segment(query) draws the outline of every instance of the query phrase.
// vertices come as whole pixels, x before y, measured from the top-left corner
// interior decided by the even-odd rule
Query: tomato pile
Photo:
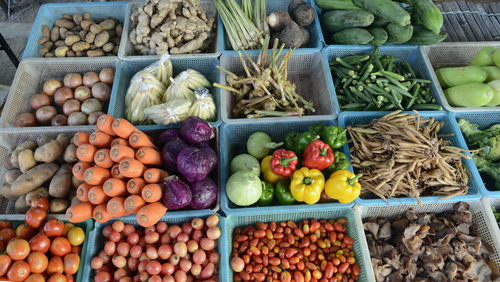
[[[218,226],[219,220],[218,215],[211,215],[205,220],[197,218],[179,225],[170,225],[165,222],[160,222],[153,226],[145,228],[137,228],[118,220],[104,227],[102,231],[105,241],[103,250],[91,260],[91,266],[96,273],[94,278],[95,282],[117,281],[122,282],[137,281],[162,282],[176,282],[197,281],[214,282],[219,281],[217,274],[220,256],[216,249],[217,241],[222,233]]]
[[[45,222],[47,211],[49,207],[49,200],[44,197],[39,197],[33,201],[30,209],[26,214],[24,223],[20,225],[14,230],[11,221],[0,221],[0,250],[5,251],[0,257],[0,280],[36,282],[40,281],[57,282],[66,282],[75,281],[75,276],[79,270],[81,246],[85,238],[85,233],[83,229],[56,219],[50,219]]]
[[[302,221],[298,224],[291,221],[283,222],[259,223],[241,228],[236,228],[233,233],[233,247],[230,264],[234,274],[234,281],[272,281],[278,279],[285,282],[294,281],[300,282],[307,281],[357,281],[360,272],[360,268],[355,259],[355,254],[353,250],[353,240],[347,233],[346,224],[347,218],[339,218],[338,220],[314,219]]]

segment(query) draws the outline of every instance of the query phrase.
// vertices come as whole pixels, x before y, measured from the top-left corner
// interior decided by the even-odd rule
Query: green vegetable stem
[[[268,206],[272,203],[274,195],[275,188],[274,187],[271,183],[264,181],[262,181],[262,194],[257,203],[260,206]]]
[[[279,205],[291,205],[295,203],[295,200],[290,191],[290,181],[288,180],[282,180],[277,183],[275,190],[275,195],[278,201]]]

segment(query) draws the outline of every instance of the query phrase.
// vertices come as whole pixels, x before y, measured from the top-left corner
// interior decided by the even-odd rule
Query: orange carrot
[[[93,205],[90,203],[79,203],[68,208],[66,212],[66,219],[72,223],[76,223],[84,221],[89,219],[92,218],[93,210]]]
[[[132,158],[125,158],[121,161],[120,162],[119,167],[120,173],[124,176],[128,178],[140,177],[142,176],[145,169],[145,166],[140,162]]]
[[[90,134],[86,132],[77,132],[73,137],[72,141],[76,146],[80,146],[84,144],[88,144],[89,142],[89,136]]]
[[[83,181],[84,181],[84,174],[85,170],[92,166],[90,165],[92,164],[85,162],[78,162],[73,166],[72,171],[72,173],[78,180]]]
[[[86,183],[82,183],[77,189],[76,193],[76,197],[82,202],[87,202],[89,201],[88,197],[88,193],[90,189],[91,187],[92,189],[92,185]]]
[[[131,214],[135,213],[145,205],[147,203],[138,195],[129,195],[125,200],[124,207],[127,212]]]
[[[164,170],[156,168],[150,168],[146,170],[145,171],[143,177],[146,182],[149,183],[156,183],[163,182],[164,178],[165,178],[170,175],[168,173],[168,172]]]
[[[121,196],[125,195],[127,191],[126,188],[126,183],[122,180],[115,178],[109,178],[104,182],[103,187],[104,193],[108,196],[112,197]]]
[[[128,213],[125,209],[124,206],[125,198],[121,197],[114,197],[109,200],[107,204],[107,210],[110,215],[114,217],[120,217],[128,215]]]
[[[102,186],[94,186],[89,190],[88,195],[89,202],[95,205],[97,205],[105,203],[109,198],[104,192]]]
[[[131,147],[135,149],[138,149],[142,147],[155,147],[148,136],[144,133],[140,131],[136,131],[132,134],[131,134],[128,140]]]
[[[159,202],[155,202],[147,205],[141,208],[137,213],[137,220],[139,224],[140,225],[144,227],[150,227],[157,223],[167,211],[167,209],[163,204]]]
[[[110,173],[108,169],[103,168],[94,166],[87,169],[84,174],[84,181],[88,183],[88,184],[97,185],[101,185],[110,177]]]
[[[127,190],[129,194],[141,194],[141,192],[146,183],[142,178],[131,178],[127,183]]]
[[[129,147],[127,146],[129,146],[128,141],[122,138],[117,138],[113,139],[110,145],[110,146],[121,145]]]
[[[113,121],[112,126],[112,131],[118,136],[127,140],[130,136],[136,129],[132,124],[125,119],[121,118],[118,118]]]
[[[135,155],[137,160],[146,165],[160,165],[162,164],[162,160],[161,155],[159,151],[152,147],[141,147],[141,148],[137,150],[136,155]]]
[[[110,170],[111,177],[120,179],[124,179],[125,177],[122,175],[121,174],[119,170],[119,164],[117,163],[113,165]]]
[[[112,217],[107,211],[107,205],[105,204],[102,204],[95,206],[93,212],[93,217],[97,222],[102,223],[106,222],[112,219]]]
[[[125,158],[134,158],[135,156],[135,150],[127,146],[121,145],[116,145],[111,147],[110,156],[113,161],[118,163]]]
[[[150,203],[158,201],[162,198],[162,186],[159,184],[148,184],[142,189],[141,194],[142,198],[147,202]]]
[[[79,146],[78,147],[76,153],[77,158],[81,161],[87,162],[89,163],[93,162],[94,158],[94,155],[97,149],[92,145],[90,144],[84,144]]]
[[[112,124],[114,120],[114,119],[112,116],[105,114],[103,115],[102,115],[98,118],[96,126],[100,131],[106,133],[107,135],[114,136],[116,135],[112,129]]]
[[[103,132],[98,132],[96,131],[92,133],[89,138],[89,143],[94,146],[98,148],[109,148],[111,143],[113,139],[113,137]]]
[[[114,162],[111,160],[110,155],[110,150],[108,149],[103,148],[98,150],[97,150],[94,156],[94,163],[98,166],[104,168],[109,168],[113,166]]]

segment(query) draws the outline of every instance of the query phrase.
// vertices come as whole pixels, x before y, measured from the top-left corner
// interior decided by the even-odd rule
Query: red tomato
[[[74,282],[75,281],[75,277],[74,279],[73,275],[66,275],[65,278],[66,276],[66,281],[69,282]]]
[[[31,207],[35,207],[43,209],[43,210],[48,211],[50,206],[49,199],[46,197],[40,196],[31,201]]]
[[[23,260],[28,256],[30,252],[30,248],[29,244],[26,240],[22,239],[13,239],[7,246],[6,250],[7,254],[11,257],[12,260]]]
[[[45,279],[43,275],[41,274],[32,274],[24,281],[27,282],[45,282]]]
[[[43,232],[49,237],[53,237],[62,236],[64,231],[64,222],[60,220],[56,219],[51,219],[47,221],[43,227]]]
[[[4,276],[7,272],[10,266],[11,262],[11,258],[7,255],[3,254],[5,255],[0,255],[0,276]]]
[[[46,235],[41,232],[31,238],[29,242],[31,252],[32,251],[37,251],[42,253],[46,253],[49,249],[51,244],[50,240]]]
[[[51,257],[48,263],[48,267],[47,268],[46,273],[50,275],[56,273],[61,273],[61,275],[64,271],[64,267],[62,258],[58,256],[55,256]]]
[[[0,229],[6,228],[9,227],[7,228],[12,228],[12,223],[9,221],[0,221]]]
[[[15,261],[12,265],[7,273],[7,277],[12,281],[23,281],[28,277],[30,273],[30,269],[29,264],[23,261]]]
[[[46,211],[40,208],[36,207],[34,208],[30,208],[26,214],[25,217],[25,221],[30,227],[35,228],[39,228],[46,217],[47,215]]]
[[[64,237],[56,237],[52,242],[50,248],[50,252],[54,255],[60,256],[62,257],[71,252],[71,245],[68,239]]]
[[[21,224],[23,225],[19,225],[16,229],[16,237],[27,240],[30,240],[37,232],[37,230],[33,228],[26,224]]]
[[[30,266],[30,269],[31,273],[39,274],[43,273],[47,269],[48,263],[48,259],[46,255],[40,252],[33,252],[28,256],[27,261]]]
[[[95,275],[94,280],[96,282],[107,282],[111,281],[111,274],[108,272],[102,271]]]
[[[67,281],[66,277],[62,274],[58,273],[56,273],[51,276],[50,277],[47,281],[48,282],[67,282]]]
[[[7,227],[0,230],[0,241],[7,242],[11,239],[15,237],[16,235],[15,231],[12,228],[8,227]]]
[[[70,253],[64,256],[64,270],[65,274],[70,275],[77,273],[79,266],[80,261],[80,257],[76,254],[72,253]]]

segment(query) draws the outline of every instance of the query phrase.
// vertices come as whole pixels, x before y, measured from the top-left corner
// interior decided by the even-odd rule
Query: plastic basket
[[[119,20],[123,24],[126,17],[126,12],[127,2],[95,2],[93,3],[83,2],[81,3],[61,3],[45,4],[40,7],[36,18],[23,54],[23,59],[30,58],[38,58],[40,57],[38,40],[42,37],[42,26],[46,25],[52,28],[53,23],[64,14],[76,14],[91,13],[92,19],[101,18],[113,17]],[[65,58],[71,60],[75,58]]]
[[[127,9],[127,15],[125,19],[122,37],[120,46],[118,51],[118,55],[121,60],[148,59],[152,60],[154,59],[158,60],[160,57],[160,55],[142,55],[137,52],[132,44],[129,39],[129,35],[133,27],[133,23],[130,17],[134,11],[145,1],[130,1],[126,9]],[[216,58],[220,55],[218,45],[217,35],[220,31],[218,27],[220,25],[219,18],[214,21],[217,23],[216,32],[212,49],[209,53],[189,54],[171,54],[172,57],[198,58],[203,57],[211,57]],[[204,10],[208,16],[212,16],[217,17],[217,11],[214,4],[213,0],[200,0],[201,5]]]
[[[321,55],[318,51],[314,53],[293,53],[288,62],[288,80],[296,84],[296,92],[302,95],[305,99],[313,102],[316,110],[313,114],[300,117],[271,117],[251,119],[241,118],[231,118],[231,112],[235,102],[233,98],[233,94],[226,90],[221,89],[221,117],[223,122],[236,124],[249,123],[254,124],[264,122],[295,121],[308,120],[310,121],[322,119],[335,119],[337,115],[335,113],[332,97],[327,80],[327,73],[323,64]],[[244,70],[238,55],[222,55],[220,61],[221,67],[238,75],[244,74]],[[226,85],[226,74],[220,70],[219,84]],[[258,54],[251,54],[252,60],[256,61]],[[284,56],[282,54],[278,60],[278,65]]]
[[[431,79],[431,73],[424,61],[424,57],[418,46],[379,46],[379,55],[385,55],[392,56],[408,63],[415,71],[419,78],[426,79]],[[376,48],[370,45],[358,46],[343,46],[329,46],[323,49],[322,53],[323,57],[324,67],[326,70],[327,79],[329,88],[332,89],[333,95],[333,102],[335,106],[335,110],[338,115],[341,111],[337,97],[331,71],[328,63],[337,57],[342,57],[354,54],[370,54]],[[437,88],[433,82],[431,86],[431,95],[436,98],[437,104],[442,105],[441,97],[438,94]]]
[[[89,281],[93,280],[94,271],[91,269],[90,262],[93,257],[98,255],[101,250],[103,250],[105,241],[102,235],[102,229],[106,226],[111,225],[114,220],[112,220],[105,223],[100,223],[96,222],[94,230],[90,233],[90,242],[87,248],[86,253],[85,264],[82,281]],[[188,211],[183,214],[178,214],[174,215],[168,211],[159,222],[165,222],[169,225],[174,224],[181,224],[194,218],[205,218],[211,215],[213,213],[201,211]],[[225,218],[219,216],[220,220],[219,226],[221,230],[221,238],[218,239],[217,249],[220,255],[220,260],[218,268],[218,273],[219,277],[225,276],[227,269],[226,265],[230,265],[224,256],[227,251],[227,245],[222,237],[225,232]],[[135,216],[133,217],[123,217],[119,219],[126,224],[130,224],[136,227],[144,228],[137,223]]]
[[[483,205],[483,207],[486,213],[486,216],[490,226],[491,224],[493,233],[492,231],[493,238],[498,240],[499,241],[498,245],[500,246],[500,226],[499,226],[491,207],[494,207],[498,211],[496,212],[500,211],[500,198],[497,198],[483,197],[481,201]],[[497,226],[497,228],[494,227]]]
[[[445,121],[444,125],[439,132],[441,134],[455,134],[451,137],[443,138],[451,141],[451,146],[466,148],[462,138],[460,138],[460,133],[458,128],[451,115],[443,111],[424,111],[419,113],[421,118],[427,119],[429,118],[433,118],[438,121]],[[480,190],[481,184],[478,178],[473,176],[473,177],[469,179],[469,187],[467,195],[456,196],[449,199],[444,199],[439,196],[421,196],[420,199],[423,204],[429,203],[440,204],[438,203],[477,200],[481,197]],[[374,119],[379,118],[390,112],[343,112],[339,117],[339,122],[340,126],[344,127],[362,124],[368,124]],[[387,198],[387,202],[379,198],[369,199],[359,197],[356,201],[357,204],[364,206],[388,206],[408,204],[417,204],[417,199],[412,197]],[[468,172],[473,172],[475,168],[474,163],[471,159],[462,159]],[[347,154],[348,157],[350,161],[350,154]],[[414,114],[413,112],[409,112],[410,114]]]
[[[310,41],[306,48],[298,48],[293,52],[315,52],[320,51],[323,47],[322,34],[320,26],[320,23],[316,9],[315,10],[315,18],[313,22],[305,28],[309,31],[310,37]],[[221,20],[219,16],[219,30],[217,39],[220,52],[224,55],[233,55],[238,53],[228,44],[226,31]],[[272,0],[270,1],[266,1],[267,7],[267,15],[275,11],[280,10],[288,11],[288,6],[291,0]],[[315,8],[314,0],[305,0],[305,2]],[[239,5],[242,1],[238,0],[236,1]],[[284,48],[285,52],[289,49],[285,49]]]
[[[26,59],[21,62],[18,68],[10,89],[9,94],[0,119],[1,132],[9,131],[28,132],[43,130],[55,130],[60,127],[47,126],[27,127],[16,127],[16,119],[19,114],[32,111],[29,101],[31,96],[37,93],[41,93],[43,84],[47,79],[54,78],[62,81],[65,75],[69,73],[78,73],[83,74],[84,72],[93,71],[98,72],[106,67],[117,68],[119,61],[118,57],[101,57],[97,58],[57,58],[48,60],[44,58]],[[71,126],[77,129],[84,130],[95,127],[90,125],[85,125],[81,126]],[[107,105],[110,103],[104,103],[103,111],[108,112]],[[117,86],[115,81],[112,88]]]
[[[430,78],[435,86],[443,106],[447,111],[454,112],[469,112],[473,111],[477,112],[490,111],[500,111],[500,107],[454,107],[449,104],[446,98],[443,90],[438,80],[434,70],[439,68],[446,67],[466,66],[474,57],[479,50],[484,47],[493,47],[500,48],[500,43],[496,42],[480,42],[458,43],[450,43],[442,43],[430,46],[422,46],[421,49],[424,56],[425,63],[430,72],[431,76]]]
[[[336,219],[340,217],[344,217],[348,219],[347,228],[347,232],[354,242],[353,249],[355,256],[356,262],[360,267],[360,274],[357,281],[367,281],[367,262],[362,258],[369,256],[367,248],[362,248],[359,243],[360,237],[364,237],[362,232],[360,233],[359,228],[356,224],[352,209],[341,209],[331,210],[325,209],[312,211],[310,210],[298,212],[276,212],[264,215],[257,213],[245,215],[231,215],[226,218],[226,225],[222,235],[226,248],[222,255],[222,260],[228,262],[223,265],[225,276],[221,276],[220,281],[230,282],[233,281],[233,272],[230,267],[229,262],[231,256],[233,237],[233,232],[236,227],[243,227],[249,225],[253,225],[259,222],[267,222],[298,221],[305,219]]]
[[[400,205],[392,206],[389,208],[383,206],[373,207],[355,206],[354,211],[356,222],[356,228],[358,228],[359,243],[361,248],[366,251],[363,254],[363,259],[366,270],[366,277],[367,281],[376,281],[374,274],[363,224],[363,219],[370,217],[378,217],[393,218],[406,212],[409,208],[413,208],[418,213],[429,212],[440,213],[452,211],[454,203],[452,202],[448,202],[446,203],[429,203],[425,204],[421,207],[417,205]],[[489,257],[496,266],[498,270],[500,266],[500,245],[498,238],[494,238],[493,226],[489,222],[487,215],[480,201],[469,201],[470,209],[469,209],[472,214],[472,222],[477,228],[477,233],[481,238],[483,243],[487,244],[493,248],[494,253]]]
[[[133,59],[135,60],[124,61],[120,62],[116,72],[115,81],[115,87],[113,88],[110,100],[110,105],[109,114],[116,118],[125,118],[125,97],[130,84],[130,80],[135,74],[151,64],[158,61],[158,59]],[[178,58],[174,57],[170,59],[172,63],[174,76],[189,68],[197,70],[201,73],[211,82],[216,82],[219,78],[219,73],[216,69],[216,65],[218,65],[218,60],[215,58],[200,57],[196,58]],[[209,124],[215,127],[221,123],[220,112],[221,105],[220,98],[220,91],[218,88],[212,87],[210,91],[214,98],[217,110],[217,119]],[[167,126],[163,125],[138,125],[137,128],[141,130],[149,130],[171,128],[180,126],[180,124],[172,124]]]
[[[484,129],[488,128],[492,125],[500,123],[500,111],[498,112],[472,112],[454,113],[455,119],[453,119],[453,122],[458,122],[458,120],[462,118],[479,125],[479,129]],[[500,197],[500,190],[496,190],[492,185],[490,190],[486,185],[481,174],[478,170],[475,164],[471,171],[474,178],[477,178],[480,185],[480,192],[484,195],[490,197]],[[457,129],[461,132],[458,136],[466,146],[468,146],[466,139],[457,124]]]

